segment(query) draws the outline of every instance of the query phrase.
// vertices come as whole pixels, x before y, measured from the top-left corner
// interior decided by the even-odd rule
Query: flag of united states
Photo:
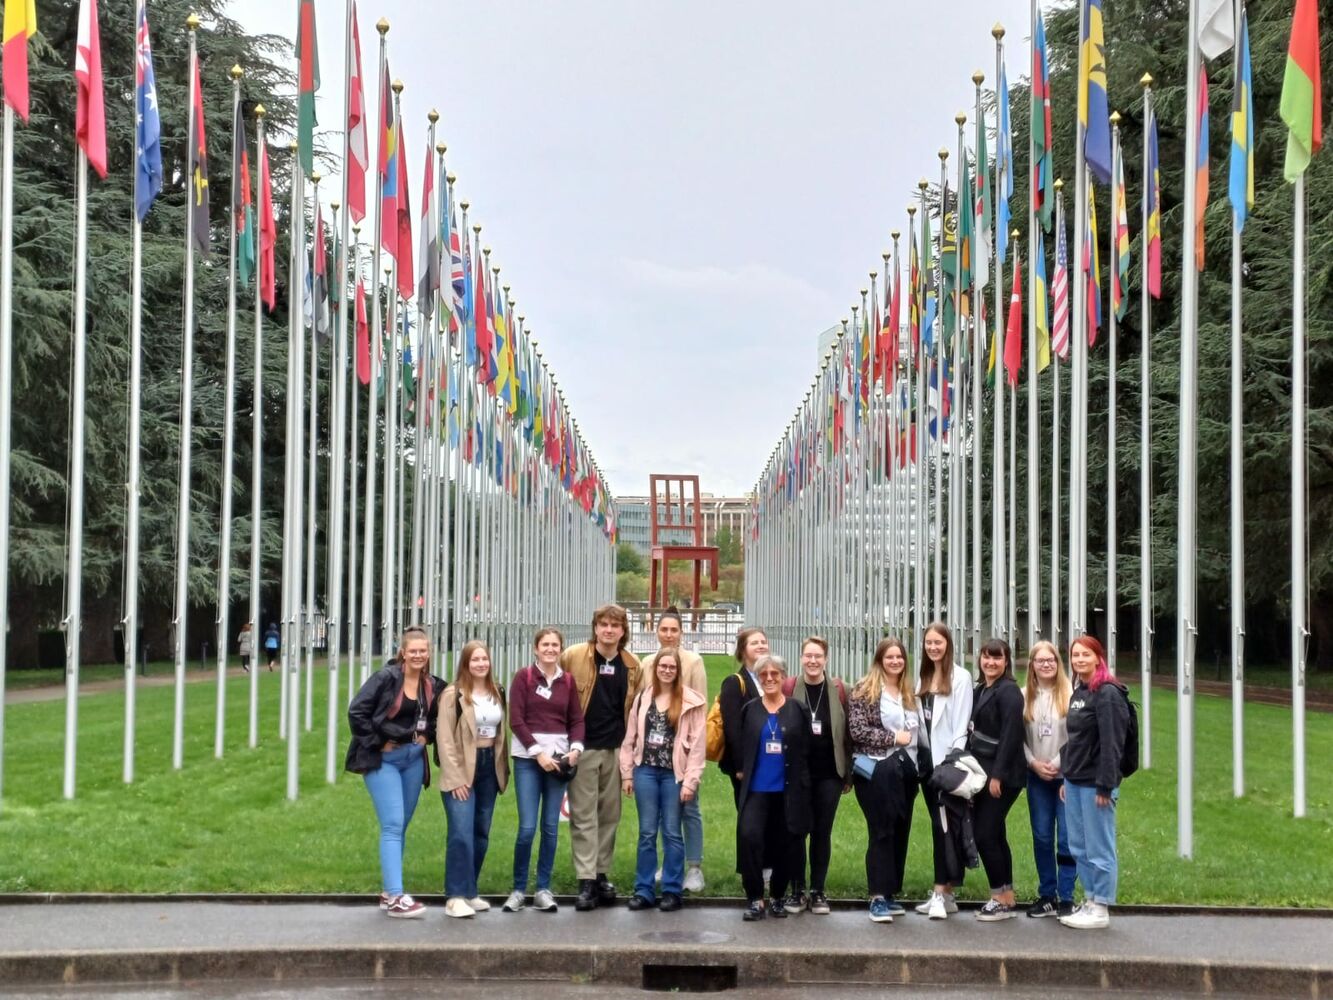
[[[1061,218],[1058,230],[1055,268],[1052,285],[1053,307],[1053,346],[1058,357],[1063,360],[1068,360],[1070,343],[1069,322],[1068,276],[1068,255],[1065,228]]]

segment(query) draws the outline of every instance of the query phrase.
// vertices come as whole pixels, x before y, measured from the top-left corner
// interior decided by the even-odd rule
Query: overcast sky
[[[375,21],[388,17],[390,71],[404,81],[403,106],[413,206],[418,205],[428,109],[437,108],[449,166],[518,302],[614,494],[644,494],[650,472],[699,474],[703,491],[732,495],[750,490],[817,371],[817,335],[847,314],[896,228],[906,231],[906,206],[921,176],[938,177],[937,149],[956,145],[955,113],[972,108],[974,70],[994,76],[993,23],[1009,27],[1011,83],[1026,75],[1028,0],[834,0],[821,4],[783,0],[492,0],[467,4],[434,0],[360,0],[359,13],[368,106],[377,110]],[[343,129],[343,0],[317,0],[322,86],[317,103],[321,129]],[[294,35],[296,2],[234,0],[231,14],[252,30]]]

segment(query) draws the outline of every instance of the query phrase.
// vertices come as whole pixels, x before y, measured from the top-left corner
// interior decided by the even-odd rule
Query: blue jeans
[[[567,783],[542,769],[535,759],[513,758],[513,774],[518,806],[519,823],[514,852],[513,890],[526,891],[529,875],[532,844],[536,834],[540,814],[541,836],[537,867],[537,890],[549,889],[557,847],[560,811]]]
[[[422,788],[424,757],[424,745],[414,743],[398,747],[382,754],[381,767],[362,776],[371,797],[380,826],[379,849],[383,891],[392,897],[403,894],[403,847],[405,831],[412,817]]]
[[[1069,827],[1069,845],[1076,862],[1078,877],[1083,886],[1085,898],[1097,903],[1111,905],[1115,900],[1118,866],[1116,848],[1116,813],[1119,790],[1113,790],[1110,805],[1100,808],[1095,801],[1096,787],[1079,785],[1066,780],[1064,785],[1066,813]]]
[[[441,793],[447,821],[447,836],[445,882],[446,897],[459,897],[470,900],[478,895],[478,879],[488,850],[489,836],[498,787],[495,769],[495,752],[493,747],[477,748],[474,781],[467,799],[463,801],[455,799],[450,790],[441,788]]]
[[[650,901],[654,900],[654,878],[657,861],[657,837],[660,831],[664,846],[664,859],[662,869],[662,893],[678,895],[682,893],[685,853],[681,832],[681,786],[671,769],[640,764],[633,772],[633,783],[639,820],[639,831],[634,893]]]
[[[704,838],[702,818],[699,803],[699,795],[697,790],[694,798],[682,805],[680,827],[684,845],[684,854],[687,864],[701,864],[703,857]]]
[[[1047,780],[1030,771],[1027,777],[1027,797],[1033,842],[1033,853],[1039,881],[1038,893],[1040,897],[1072,903],[1076,874],[1076,866],[1069,847],[1069,827],[1065,804],[1059,798],[1061,779]]]

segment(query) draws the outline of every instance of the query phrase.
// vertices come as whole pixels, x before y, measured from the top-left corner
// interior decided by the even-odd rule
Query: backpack
[[[1135,702],[1129,699],[1127,690],[1122,687],[1122,693],[1125,698],[1129,713],[1127,730],[1122,750],[1119,768],[1123,779],[1133,775],[1140,767],[1140,738],[1138,708]]]
[[[707,761],[716,762],[721,762],[725,751],[725,733],[723,724],[719,693],[716,697],[706,717],[706,732],[705,757]],[[741,671],[736,674],[739,680],[743,695],[747,688],[747,682]]]

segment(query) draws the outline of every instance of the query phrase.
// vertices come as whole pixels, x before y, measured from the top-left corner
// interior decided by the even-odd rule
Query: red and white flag
[[[1014,249],[1013,285],[1009,309],[1004,350],[1004,363],[1009,386],[1017,386],[1023,353],[1023,336],[1020,256],[1016,245]]]
[[[107,146],[104,97],[96,0],[81,0],[78,27],[75,65],[76,97],[76,141],[99,176],[105,178],[107,174]]]
[[[1053,310],[1052,345],[1058,357],[1062,360],[1067,360],[1069,356],[1070,340],[1070,315],[1069,300],[1068,249],[1063,217],[1060,217],[1058,229],[1055,268],[1052,284]]]
[[[348,146],[348,209],[353,223],[359,223],[366,218],[366,178],[369,167],[368,134],[366,125],[365,104],[359,33],[355,3],[353,2],[351,16],[353,71],[348,84],[348,120],[347,124]]]

